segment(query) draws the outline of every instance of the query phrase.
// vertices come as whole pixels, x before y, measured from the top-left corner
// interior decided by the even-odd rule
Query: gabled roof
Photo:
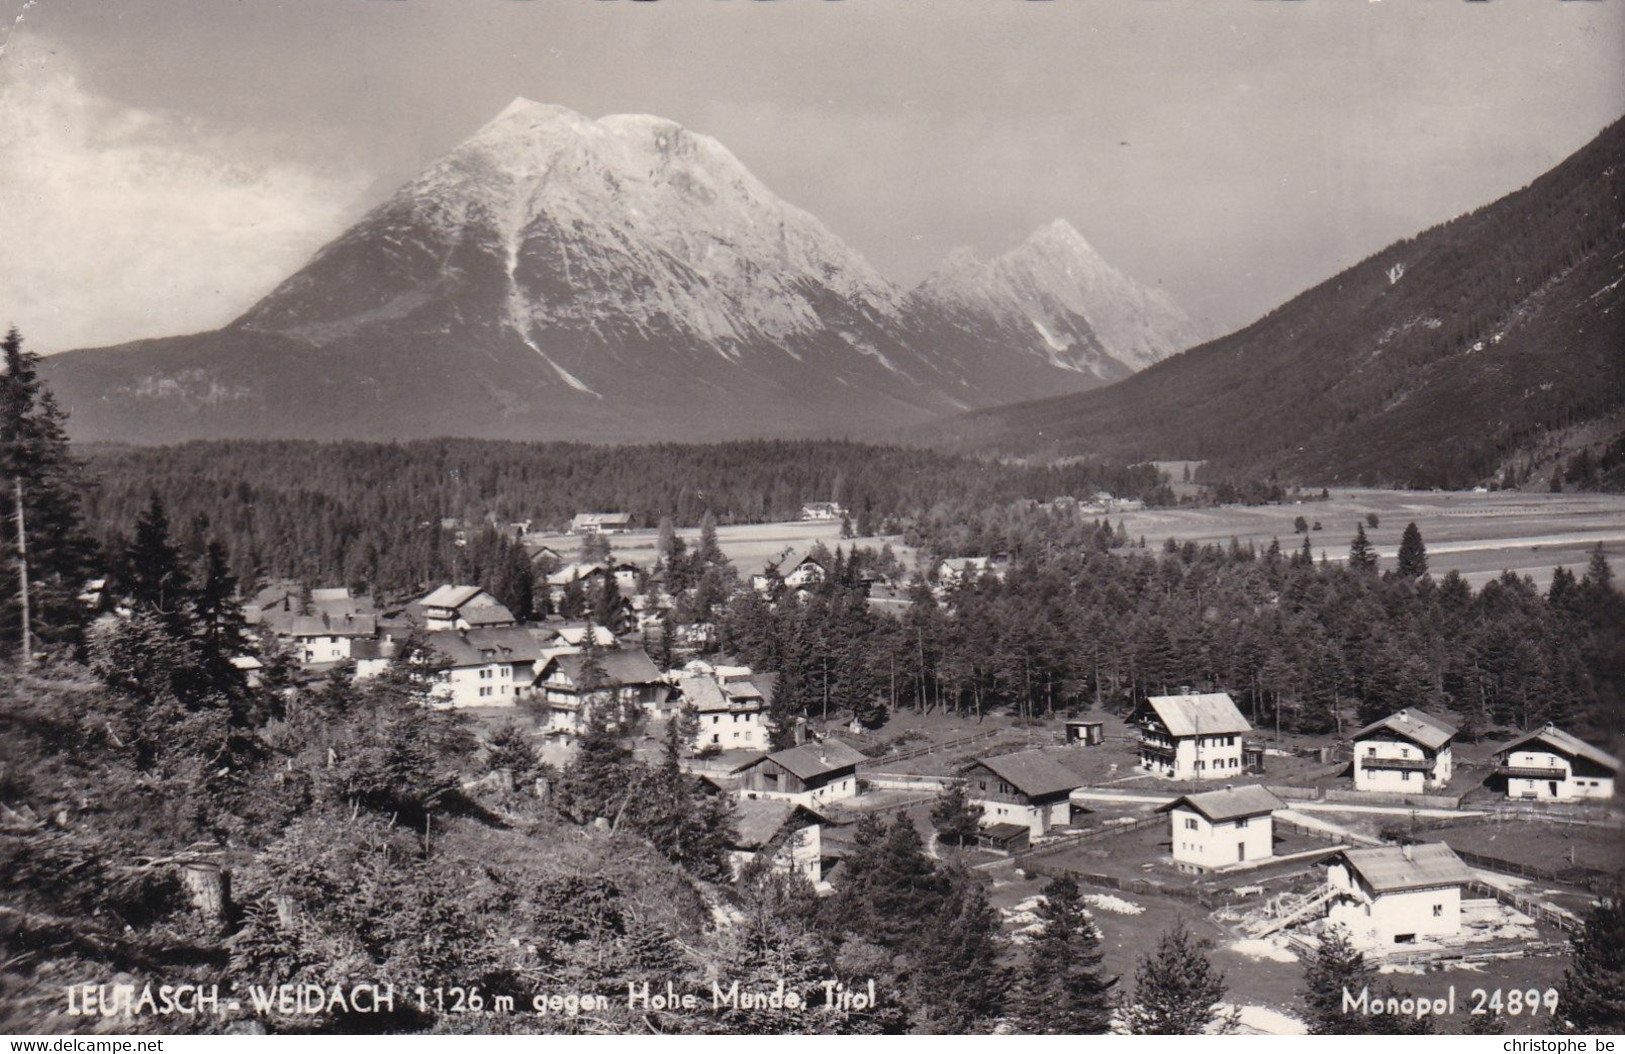
[[[480,587],[469,585],[452,585],[448,584],[439,586],[418,602],[421,607],[436,607],[457,609],[484,591]]]
[[[734,846],[741,849],[758,849],[769,844],[786,828],[797,829],[829,822],[827,818],[803,805],[781,799],[742,798],[735,803],[737,837],[733,841]]]
[[[1369,725],[1355,733],[1353,737],[1356,741],[1380,731],[1387,730],[1429,750],[1437,750],[1451,740],[1457,732],[1456,727],[1440,719],[1415,708],[1409,708],[1397,712]]]
[[[599,651],[597,658],[608,686],[647,684],[659,682],[661,678],[660,670],[640,647]],[[549,660],[548,666],[556,666],[579,686],[589,657],[581,651],[557,656]]]
[[[1341,850],[1333,859],[1342,859],[1374,892],[1385,893],[1414,889],[1464,884],[1472,879],[1472,873],[1448,845],[1441,843],[1422,844]]]
[[[474,667],[497,663],[533,663],[541,654],[540,648],[533,636],[523,629],[514,627],[461,630],[432,631],[424,635],[425,645],[445,658],[452,667]]]
[[[1554,752],[1573,758],[1583,758],[1617,773],[1622,767],[1622,761],[1549,723],[1542,728],[1532,731],[1505,744],[1496,751],[1497,755],[1505,754],[1532,742],[1538,742],[1548,747]]]
[[[685,701],[701,713],[732,710],[733,705],[713,676],[695,673],[682,675],[679,679],[678,686]]]
[[[1032,797],[1040,797],[1074,789],[1084,785],[1086,780],[1039,750],[1030,750],[995,757],[979,759],[976,764],[989,770],[1023,794]]]
[[[1177,736],[1247,733],[1252,727],[1239,710],[1229,695],[1222,692],[1149,697],[1147,703],[1171,734]]]
[[[1157,811],[1166,812],[1183,806],[1192,809],[1207,818],[1210,822],[1217,823],[1271,813],[1285,805],[1282,801],[1262,786],[1249,785],[1186,795],[1159,807]]]
[[[377,618],[373,615],[347,615],[343,617],[334,617],[318,614],[314,615],[295,616],[288,621],[284,630],[274,626],[272,630],[295,638],[318,637],[351,637],[370,638],[377,634]]]
[[[764,761],[772,761],[781,766],[799,779],[806,780],[856,766],[866,760],[866,756],[839,739],[831,738],[818,742],[811,742],[774,753],[739,767],[749,768]]]

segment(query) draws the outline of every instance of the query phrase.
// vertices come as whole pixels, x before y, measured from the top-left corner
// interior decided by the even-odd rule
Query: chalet
[[[1072,817],[1070,793],[1085,783],[1083,778],[1038,749],[978,760],[967,769],[966,798],[981,809],[985,825],[1020,824],[1026,826],[1034,838],[1045,835],[1054,827],[1070,825]]]
[[[793,549],[788,549],[768,561],[763,569],[752,576],[751,585],[759,592],[769,592],[779,583],[792,590],[807,588],[824,582],[828,576],[828,569],[822,559],[813,552]]]
[[[630,529],[631,516],[626,513],[613,512],[609,513],[579,513],[573,518],[568,533],[579,535],[624,533]]]
[[[769,736],[765,712],[765,701],[762,692],[748,680],[722,683],[715,674],[687,673],[679,678],[678,687],[685,704],[694,710],[697,722],[693,747],[697,751],[713,748],[724,751],[738,749],[765,751],[769,748]]]
[[[775,872],[800,875],[816,886],[825,881],[826,867],[833,861],[824,853],[822,833],[833,821],[805,805],[782,798],[742,798],[735,803],[736,834],[729,845],[736,875],[754,859],[764,859]]]
[[[580,733],[590,708],[612,700],[626,706],[655,709],[662,708],[671,691],[656,665],[641,648],[621,648],[593,653],[575,651],[565,654],[551,653],[541,661],[534,686],[547,710],[545,731],[568,736]],[[595,662],[598,668],[595,674],[590,668]]]
[[[1104,722],[1096,720],[1076,719],[1068,719],[1065,723],[1065,741],[1067,745],[1098,746],[1104,743]]]
[[[1565,801],[1583,799],[1604,799],[1612,797],[1622,761],[1549,723],[1508,743],[1496,752],[1496,775],[1505,779],[1508,797],[1513,799]]]
[[[611,649],[619,646],[619,641],[614,632],[607,627],[586,621],[549,620],[541,625],[531,627],[531,632],[543,643],[544,647],[581,649],[587,646],[589,640],[598,648]]]
[[[459,708],[481,706],[511,707],[530,694],[535,677],[535,665],[542,651],[534,637],[524,629],[513,627],[495,627],[478,629],[429,631],[425,636],[426,647],[444,664],[430,690],[430,696],[441,708]]]
[[[1184,795],[1158,809],[1170,813],[1173,860],[1182,870],[1203,871],[1251,861],[1265,860],[1273,856],[1273,813],[1284,805],[1277,797],[1263,787],[1253,785]]]
[[[855,797],[859,792],[856,767],[867,758],[842,740],[831,738],[818,742],[811,742],[771,754],[737,767],[734,771],[740,775],[739,791],[742,797],[779,798],[811,806]]]
[[[351,652],[351,659],[354,664],[353,678],[358,681],[370,679],[385,672],[398,655],[400,650],[400,643],[391,635],[386,633],[379,638],[353,641]]]
[[[378,634],[378,621],[375,615],[347,615],[336,617],[324,613],[319,615],[299,615],[285,621],[277,620],[275,634],[290,641],[296,661],[307,666],[347,661],[351,658],[354,644],[358,641],[371,639]]]
[[[1132,721],[1140,730],[1140,766],[1155,775],[1181,780],[1229,778],[1242,772],[1242,736],[1252,729],[1227,693],[1186,694],[1150,697],[1136,712]]]
[[[837,521],[848,515],[847,511],[842,505],[832,502],[811,502],[803,505],[800,514],[800,519],[804,521]]]
[[[1457,728],[1440,719],[1416,709],[1405,709],[1367,726],[1354,734],[1353,780],[1355,790],[1417,793],[1444,787],[1450,781],[1452,773],[1452,742]]]
[[[427,631],[452,631],[511,627],[517,623],[511,612],[486,590],[470,585],[442,585],[408,607],[409,613],[417,618]]]
[[[1472,878],[1471,872],[1448,845],[1438,843],[1342,850],[1330,859],[1326,884],[1330,903],[1326,921],[1344,928],[1358,947],[1377,948],[1414,944],[1419,940],[1453,937],[1460,933],[1462,890]]]

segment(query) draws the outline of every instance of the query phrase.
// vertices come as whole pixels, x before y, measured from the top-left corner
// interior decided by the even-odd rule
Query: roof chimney
[[[1408,719],[1408,708],[1404,709],[1401,709],[1396,716],[1402,719]]]

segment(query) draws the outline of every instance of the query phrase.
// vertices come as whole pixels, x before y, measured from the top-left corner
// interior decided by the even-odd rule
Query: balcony
[[[1565,781],[1568,777],[1568,772],[1565,768],[1552,767],[1517,766],[1502,764],[1495,769],[1495,775],[1500,777],[1552,781]]]
[[[1157,759],[1172,765],[1176,758],[1175,748],[1171,745],[1148,740],[1141,740],[1140,748],[1142,755]]]
[[[1361,757],[1358,765],[1363,769],[1371,770],[1375,769],[1405,771],[1431,772],[1435,763],[1432,759],[1391,758],[1377,757]]]

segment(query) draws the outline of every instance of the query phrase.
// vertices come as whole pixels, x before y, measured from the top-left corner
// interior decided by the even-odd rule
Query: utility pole
[[[26,672],[32,664],[32,646],[29,579],[22,480],[20,476],[14,480],[18,562],[18,571],[20,586],[21,640],[20,666]]]

